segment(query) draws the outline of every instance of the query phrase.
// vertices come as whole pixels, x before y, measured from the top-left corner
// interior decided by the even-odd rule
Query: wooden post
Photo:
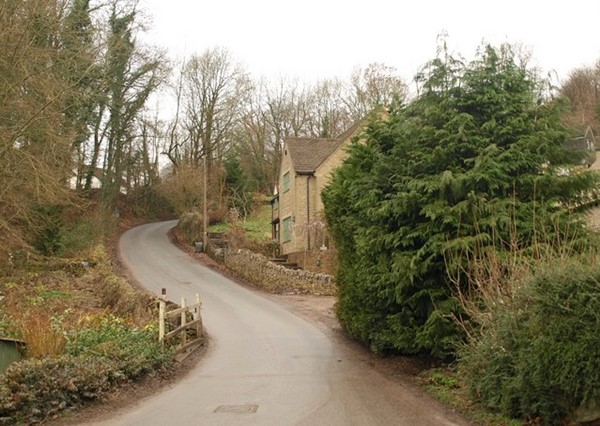
[[[183,345],[184,347],[187,342],[187,333],[185,327],[187,320],[186,321],[187,315],[187,311],[188,310],[184,309],[181,314],[181,327],[183,327],[182,338],[182,347]],[[181,299],[181,308],[185,308],[186,306],[186,300],[183,296]]]
[[[198,320],[196,323],[196,336],[197,338],[201,337],[202,333],[202,325],[200,311],[201,304],[200,297],[198,293],[197,292],[195,296],[196,298],[196,307],[194,311],[193,316],[194,320]]]
[[[164,345],[165,327],[165,318],[166,304],[165,300],[161,299],[159,299],[159,342],[162,342]]]

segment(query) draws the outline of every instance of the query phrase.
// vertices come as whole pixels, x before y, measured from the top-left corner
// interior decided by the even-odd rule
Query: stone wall
[[[267,291],[274,293],[288,293],[322,295],[336,295],[336,289],[334,276],[302,270],[291,270],[269,261],[265,256],[242,249],[224,254],[224,265],[236,275]]]

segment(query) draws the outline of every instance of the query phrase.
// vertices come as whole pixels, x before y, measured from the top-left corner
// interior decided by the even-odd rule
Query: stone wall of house
[[[283,148],[283,153],[281,161],[280,172],[278,180],[279,184],[278,190],[279,192],[279,207],[280,229],[280,236],[281,250],[282,254],[301,249],[296,247],[300,244],[295,227],[297,214],[296,210],[298,185],[302,183],[298,181],[292,164],[291,157],[285,144]],[[292,222],[292,237],[290,241],[283,241],[284,229],[284,223],[287,218],[291,218]],[[283,177],[287,172],[290,176],[290,185],[288,190],[284,189]]]
[[[336,289],[334,278],[330,275],[302,270],[292,270],[270,262],[265,256],[241,249],[234,252],[229,252],[224,255],[224,265],[236,275],[267,291],[274,293],[288,293],[322,295],[335,295]]]
[[[288,262],[297,263],[302,269],[320,274],[333,275],[335,274],[336,263],[336,255],[335,250],[331,249],[323,251],[318,250],[297,252],[288,254]]]
[[[344,142],[329,158],[327,158],[315,173],[316,180],[318,184],[316,191],[318,195],[314,209],[317,212],[322,212],[324,208],[321,196],[322,191],[329,183],[333,174],[348,156],[347,150],[348,142]]]

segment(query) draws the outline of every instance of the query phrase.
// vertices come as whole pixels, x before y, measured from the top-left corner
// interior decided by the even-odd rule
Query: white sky
[[[448,43],[451,50],[470,58],[483,40],[496,45],[502,42],[521,43],[532,50],[534,63],[546,71],[555,70],[561,80],[574,68],[593,64],[600,56],[600,0],[547,1],[527,0],[502,0],[493,2],[485,0],[415,0],[411,1],[375,0],[362,1],[348,0],[140,0],[140,5],[152,19],[149,40],[154,44],[167,48],[174,57],[189,56],[215,46],[228,47],[234,58],[243,63],[254,77],[274,78],[280,75],[309,80],[331,77],[347,77],[356,65],[364,67],[373,61],[396,67],[408,83],[422,64],[435,57],[437,35],[444,31],[448,33]]]

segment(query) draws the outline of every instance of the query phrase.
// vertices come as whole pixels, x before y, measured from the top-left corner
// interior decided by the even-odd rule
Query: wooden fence
[[[169,311],[167,309],[167,302],[163,299],[159,299],[159,341],[163,343],[170,341],[179,336],[179,340],[175,345],[175,353],[180,353],[197,344],[202,343],[203,336],[202,333],[202,320],[200,312],[201,306],[200,296],[196,293],[196,300],[194,304],[187,306],[186,299],[182,297],[180,307]]]

